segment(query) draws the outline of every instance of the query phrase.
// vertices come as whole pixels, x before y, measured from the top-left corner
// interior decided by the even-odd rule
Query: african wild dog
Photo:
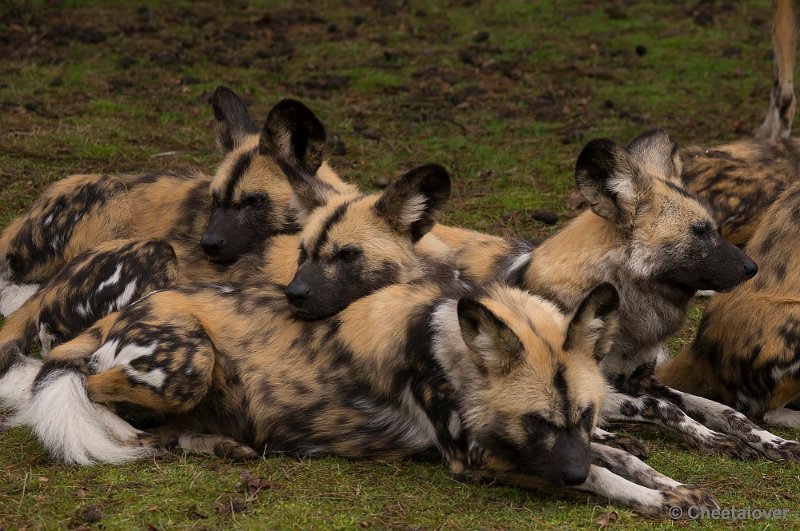
[[[726,240],[738,246],[745,245],[759,225],[763,215],[785,188],[800,178],[800,142],[790,138],[795,106],[793,79],[796,45],[796,6],[793,0],[776,0],[773,27],[774,70],[769,110],[762,126],[756,131],[755,138],[707,149],[698,145],[680,150],[683,167],[683,179],[687,187],[707,202]]]
[[[349,190],[321,159],[326,135],[323,126],[310,110],[295,100],[283,100],[271,110],[261,131],[251,119],[243,102],[231,90],[221,87],[215,91],[212,101],[216,122],[218,144],[225,156],[213,179],[201,173],[158,173],[139,175],[77,175],[55,182],[34,202],[26,213],[15,220],[0,237],[0,313],[7,316],[34,293],[38,284],[50,278],[73,257],[105,241],[120,238],[146,239],[163,238],[173,245],[179,260],[181,278],[186,281],[225,280],[231,262],[248,253],[260,253],[270,236],[299,230],[297,209],[293,205],[291,189],[275,159],[280,157],[337,189]]]
[[[163,446],[239,459],[275,452],[303,455],[331,454],[351,458],[396,459],[439,451],[457,478],[478,481],[499,481],[525,487],[570,486],[621,502],[645,513],[665,515],[670,507],[716,507],[709,493],[662,476],[631,455],[588,441],[603,398],[604,383],[596,362],[609,346],[618,299],[612,286],[602,284],[589,295],[571,321],[548,302],[511,287],[491,287],[484,293],[473,293],[452,276],[444,284],[428,281],[392,285],[356,300],[336,316],[314,322],[293,318],[282,290],[271,287],[236,290],[224,287],[179,288],[157,293],[105,319],[76,340],[56,348],[37,377],[32,399],[19,418],[34,429],[48,449],[63,460],[119,462],[156,453]],[[137,413],[158,414],[161,424],[147,434],[114,415],[117,410],[134,419]],[[68,408],[73,418],[65,423],[52,404]]]
[[[706,491],[667,479],[625,452],[588,442],[603,397],[604,385],[595,360],[605,355],[615,328],[618,297],[611,285],[598,286],[580,305],[571,321],[551,304],[510,287],[494,287],[483,291],[461,282],[446,264],[428,264],[411,252],[413,243],[428,231],[448,194],[449,180],[441,168],[429,165],[407,174],[383,193],[340,201],[335,196],[311,214],[300,239],[305,255],[295,281],[304,280],[304,270],[316,269],[328,277],[336,296],[309,284],[303,301],[281,287],[185,286],[157,292],[101,320],[76,339],[55,348],[44,364],[30,360],[14,374],[16,390],[31,393],[5,401],[18,410],[17,421],[32,426],[51,453],[70,463],[121,462],[157,451],[161,444],[241,459],[276,450],[305,455],[328,453],[349,457],[397,458],[440,450],[457,476],[478,480],[499,480],[524,486],[568,485],[625,503],[643,512],[663,515],[670,506],[716,506]],[[147,435],[116,416],[158,418],[160,426]],[[302,303],[315,300],[332,316],[310,322],[293,316],[310,311]],[[320,191],[316,186],[300,197],[314,200]],[[368,288],[355,293],[344,280]]]
[[[785,409],[786,405],[800,398],[800,286],[800,267],[796,259],[800,245],[800,182],[793,184],[771,207],[745,249],[760,263],[760,271],[754,279],[728,292],[715,295],[709,303],[694,342],[670,361],[657,367],[656,374],[660,381],[682,391],[700,394],[710,394],[752,418],[772,424],[800,428],[800,411]]]
[[[742,247],[749,241],[768,208],[789,185],[800,180],[800,140],[786,138],[777,140],[765,139],[744,140],[708,149],[701,147],[690,147],[680,151],[683,167],[682,178],[688,189],[694,192],[707,203],[716,220],[722,235],[729,242]]]
[[[263,267],[253,260],[238,279],[241,285],[258,285],[275,282],[288,284],[297,268],[301,245],[313,251],[307,259],[303,257],[301,271],[313,269],[326,279],[328,286],[313,285],[315,291],[307,294],[326,300],[326,306],[333,314],[353,300],[385,285],[434,275],[443,268],[432,260],[420,260],[414,251],[414,244],[433,224],[433,215],[441,209],[449,197],[450,179],[446,171],[438,165],[425,165],[410,171],[381,194],[365,196],[357,192],[344,194],[281,158],[280,162],[297,194],[299,211],[308,216],[308,228],[303,234],[281,235],[273,238],[280,244],[266,250]],[[175,276],[175,256],[168,244],[161,241],[154,244],[106,244],[101,252],[91,252],[70,262],[67,268],[9,318],[6,328],[0,331],[0,401],[16,404],[25,399],[17,382],[26,380],[21,375],[40,363],[23,355],[31,335],[43,324],[58,332],[62,339],[71,339],[97,319],[121,307],[122,292],[130,303],[131,288],[146,293],[145,286],[161,287]],[[141,271],[148,254],[154,260],[144,268],[158,267],[150,279]],[[161,259],[151,252],[155,244],[164,251]],[[332,237],[339,235],[344,229],[346,238],[333,243]]]
[[[681,167],[675,144],[664,130],[655,130],[640,135],[626,148],[607,140],[593,140],[582,151],[576,165],[577,185],[592,207],[538,246],[524,241],[510,241],[446,227],[435,227],[431,233],[453,248],[453,255],[465,277],[482,283],[495,278],[523,287],[567,310],[575,308],[583,296],[600,282],[610,282],[621,292],[620,327],[610,354],[600,364],[610,389],[603,410],[603,419],[651,422],[674,431],[703,450],[746,459],[761,455],[774,459],[800,459],[800,444],[775,437],[727,407],[722,415],[712,415],[712,402],[666,388],[653,378],[656,361],[662,354],[664,340],[678,331],[683,323],[689,302],[697,289],[728,290],[756,274],[756,264],[736,247],[723,241],[709,212],[680,182]]]

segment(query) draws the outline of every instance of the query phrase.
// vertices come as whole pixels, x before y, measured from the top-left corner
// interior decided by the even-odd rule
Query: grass
[[[770,2],[602,2],[475,2],[469,0],[402,2],[225,2],[111,2],[88,0],[54,2],[13,0],[0,4],[0,225],[10,222],[50,183],[70,173],[138,171],[192,166],[212,171],[219,157],[213,148],[213,119],[206,99],[217,85],[226,84],[247,98],[253,115],[262,118],[280,97],[299,97],[318,114],[345,154],[331,154],[331,164],[345,176],[369,190],[375,177],[395,177],[416,164],[433,161],[446,165],[456,178],[454,199],[444,221],[492,232],[544,237],[554,229],[531,218],[536,209],[554,210],[564,223],[576,213],[564,203],[571,191],[573,164],[584,143],[602,135],[624,143],[649,127],[666,126],[682,145],[716,143],[748,135],[764,118],[771,81]],[[606,525],[635,528],[683,526],[796,529],[800,523],[800,466],[762,462],[745,463],[701,455],[646,427],[624,426],[623,430],[646,441],[653,450],[650,464],[678,480],[707,485],[724,507],[790,508],[789,521],[675,523],[649,519],[583,495],[565,492],[529,492],[507,487],[484,487],[455,483],[438,462],[351,462],[337,459],[297,460],[273,455],[247,465],[181,455],[126,466],[79,469],[54,465],[27,431],[13,428],[0,434],[0,528],[295,528],[412,527],[447,528],[600,527]],[[670,345],[676,348],[690,337],[702,310],[696,309],[685,333]],[[798,431],[781,431],[785,437],[798,438]]]

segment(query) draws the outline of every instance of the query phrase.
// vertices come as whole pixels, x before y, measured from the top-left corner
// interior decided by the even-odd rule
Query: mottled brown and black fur
[[[524,486],[569,485],[626,503],[644,512],[662,514],[671,505],[715,506],[708,493],[662,476],[628,454],[588,442],[605,390],[596,362],[605,355],[615,329],[618,296],[611,285],[598,286],[579,306],[571,320],[547,302],[510,287],[479,289],[462,282],[446,264],[433,263],[413,253],[447,196],[450,182],[441,168],[429,165],[410,172],[381,194],[331,197],[311,213],[300,239],[308,267],[319,265],[335,295],[312,289],[307,300],[320,300],[337,314],[311,321],[296,316],[307,314],[280,286],[250,287],[223,285],[187,286],[157,292],[101,320],[81,336],[54,349],[44,363],[27,359],[0,381],[0,398],[18,412],[17,421],[31,425],[54,455],[70,463],[119,462],[152,452],[154,439],[123,422],[113,411],[134,421],[144,415],[162,444],[242,459],[272,450],[303,455],[327,453],[356,458],[395,458],[440,451],[456,476],[477,480],[499,480]],[[339,280],[342,276],[369,289],[354,293]],[[378,275],[380,284],[365,283],[390,262],[393,275]]]
[[[742,247],[749,241],[769,207],[789,185],[800,180],[800,140],[785,138],[781,139],[757,139],[745,140],[708,149],[701,147],[690,147],[680,151],[683,168],[682,177],[688,189],[694,192],[707,203],[716,220],[722,235],[729,242]]]
[[[177,260],[172,246],[163,240],[111,240],[79,255],[58,272],[18,310],[6,319],[0,332],[0,375],[4,374],[12,364],[26,354],[33,339],[38,339],[42,356],[46,355],[51,347],[74,337],[91,326],[99,318],[118,310],[150,292],[173,285],[177,277]]]
[[[773,459],[800,459],[800,444],[773,436],[729,408],[667,388],[652,377],[657,359],[663,355],[663,341],[680,330],[685,318],[689,302],[697,289],[728,290],[756,274],[756,264],[737,248],[721,239],[715,222],[705,205],[681,183],[681,161],[675,144],[664,131],[657,130],[643,134],[625,148],[607,140],[590,141],[576,163],[576,180],[591,208],[538,246],[524,241],[508,241],[446,227],[435,227],[431,234],[452,247],[453,256],[467,278],[482,282],[495,278],[524,287],[569,311],[598,283],[611,282],[620,293],[620,327],[611,350],[601,365],[610,389],[603,412],[605,419],[651,422],[667,427],[702,449],[741,458],[751,458],[761,454]]]
[[[570,486],[623,502],[645,513],[665,515],[670,506],[716,506],[706,491],[673,482],[627,454],[588,442],[602,401],[604,384],[595,360],[604,357],[614,326],[618,296],[610,285],[601,285],[585,299],[571,320],[548,302],[511,287],[496,286],[477,292],[452,277],[449,281],[391,285],[357,300],[337,315],[314,322],[294,318],[280,288],[188,287],[159,292],[102,320],[83,335],[55,349],[37,376],[32,402],[20,418],[35,429],[51,452],[69,462],[118,461],[139,457],[159,448],[145,433],[106,418],[114,410],[134,418],[143,413],[160,424],[150,431],[161,444],[233,458],[252,458],[269,451],[306,455],[334,454],[343,457],[393,459],[439,452],[457,478],[481,481],[498,481],[527,487]],[[109,451],[90,428],[74,434],[72,424],[59,434],[55,412],[37,407],[77,384],[91,401],[90,416],[74,423],[104,424],[115,448]]]
[[[755,138],[709,148],[698,146],[686,148],[680,151],[683,167],[683,179],[687,187],[706,201],[718,224],[724,238],[735,245],[742,246],[748,242],[767,210],[786,187],[797,181],[800,174],[800,143],[790,138],[796,105],[793,82],[797,34],[797,3],[793,0],[776,0],[772,31],[774,66],[769,108],[764,123],[755,131]]]
[[[779,198],[766,213],[745,249],[760,265],[760,271],[753,280],[728,292],[715,295],[709,303],[694,341],[674,359],[657,368],[658,378],[668,385],[687,392],[712,395],[754,419],[796,428],[800,427],[800,412],[786,409],[787,404],[800,399],[800,268],[797,258],[800,248],[800,183],[793,183]]]
[[[221,87],[215,93],[212,102],[217,122],[218,143],[226,156],[213,178],[200,173],[157,173],[141,175],[86,175],[69,177],[52,185],[16,220],[0,236],[3,284],[0,296],[0,311],[9,314],[36,290],[36,284],[47,280],[76,255],[110,239],[165,239],[173,246],[178,257],[182,281],[225,280],[230,270],[229,264],[244,255],[261,253],[270,237],[299,231],[300,214],[294,206],[291,188],[276,159],[282,158],[338,190],[350,190],[320,159],[325,133],[319,120],[302,104],[293,100],[283,100],[273,108],[261,130],[254,124],[241,100],[228,89]]]

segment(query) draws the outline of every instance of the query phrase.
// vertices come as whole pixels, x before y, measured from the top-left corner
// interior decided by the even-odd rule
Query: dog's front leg
[[[712,430],[692,418],[670,401],[647,394],[635,396],[617,392],[609,392],[603,406],[602,417],[606,421],[641,422],[654,424],[672,431],[698,448],[708,453],[717,453],[744,460],[757,458],[760,454],[745,441],[737,437]]]
[[[776,461],[800,461],[800,442],[783,439],[762,428],[750,420],[743,414],[723,404],[701,397],[681,392],[659,384],[653,386],[652,392],[675,404],[691,417],[701,422],[706,426],[717,431],[731,435],[745,442],[766,458]]]

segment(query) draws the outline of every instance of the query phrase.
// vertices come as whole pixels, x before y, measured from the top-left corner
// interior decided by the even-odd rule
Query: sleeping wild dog
[[[707,308],[694,341],[672,360],[658,367],[656,373],[660,381],[682,391],[699,394],[710,394],[756,420],[762,420],[769,424],[800,428],[800,411],[787,409],[786,405],[800,398],[800,269],[796,257],[800,240],[800,181],[792,185],[771,207],[745,249],[760,265],[760,271],[753,280],[725,293],[714,295]]]
[[[433,217],[449,196],[449,179],[440,167],[427,166],[405,176],[381,194],[343,198],[334,196],[310,214],[300,239],[298,272],[288,287],[186,286],[157,292],[101,320],[78,338],[56,347],[37,372],[32,364],[23,375],[33,384],[29,398],[19,401],[18,421],[32,427],[50,453],[69,463],[120,462],[152,454],[164,446],[236,458],[252,458],[266,452],[388,459],[440,452],[457,478],[498,481],[527,487],[570,486],[624,503],[646,514],[666,514],[670,507],[716,507],[709,493],[660,475],[630,454],[588,440],[603,402],[604,384],[596,360],[605,356],[617,327],[618,292],[608,283],[596,287],[568,317],[547,301],[506,285],[479,289],[461,281],[447,264],[431,263],[414,253],[414,245],[433,225]],[[144,433],[118,416],[122,412],[131,420],[142,414],[159,419],[158,427]],[[327,280],[327,291],[310,281],[321,276]]]
[[[213,97],[219,144],[227,155],[211,182],[199,175],[187,188],[179,188],[176,201],[170,195],[171,176],[155,178],[152,183],[133,187],[123,199],[134,206],[149,205],[143,210],[150,213],[134,227],[136,237],[163,235],[170,242],[141,240],[139,246],[132,240],[109,241],[71,259],[44,288],[22,305],[0,332],[0,377],[20,353],[26,353],[32,339],[38,338],[45,354],[53,343],[71,339],[93,322],[156,288],[162,288],[173,282],[239,280],[268,266],[267,280],[282,282],[285,278],[276,274],[281,268],[291,274],[297,243],[292,239],[306,211],[298,205],[285,172],[297,168],[303,172],[303,178],[331,194],[355,193],[355,189],[341,181],[321,159],[325,136],[323,126],[310,111],[298,102],[284,100],[272,109],[262,132],[255,126],[240,98],[221,86]],[[24,230],[15,232],[13,226],[6,231],[5,236],[16,234],[14,249],[31,251],[32,245],[18,244],[35,240],[22,238],[22,234],[38,234],[36,224],[46,211],[60,210],[52,204],[71,204],[75,209],[104,210],[99,198],[94,206],[69,201],[69,193],[52,191],[63,185],[63,181],[50,188],[22,219]],[[69,254],[91,244],[82,239],[86,233],[101,241],[108,233],[92,232],[90,223],[72,231]],[[156,206],[168,209],[178,217],[157,229],[148,216],[156,218]],[[175,267],[158,269],[162,257],[151,263],[153,247],[164,253],[169,245],[178,253],[168,250]],[[49,258],[52,268],[60,256],[54,255]],[[49,213],[44,219],[43,225],[53,224]],[[274,253],[270,248],[273,241],[277,244]],[[286,252],[290,261],[280,256]]]
[[[682,327],[689,302],[697,289],[728,290],[752,277],[757,271],[756,264],[736,247],[723,241],[708,210],[680,181],[681,166],[675,143],[664,130],[655,130],[642,134],[624,148],[607,139],[591,141],[581,152],[576,165],[577,185],[592,207],[538,246],[526,241],[511,241],[437,225],[431,233],[453,249],[453,258],[468,279],[480,282],[500,280],[529,289],[567,311],[576,308],[583,296],[601,282],[611,282],[620,293],[620,326],[610,353],[600,364],[609,387],[603,410],[603,420],[651,422],[675,432],[704,451],[746,459],[761,455],[776,460],[800,460],[800,444],[775,437],[730,408],[665,387],[653,377],[657,359],[664,356],[663,342]]]
[[[279,157],[337,189],[349,190],[322,160],[325,137],[324,127],[312,112],[301,103],[293,100],[283,100],[272,108],[262,130],[255,124],[242,101],[226,87],[219,87],[212,98],[218,145],[225,156],[213,179],[205,174],[168,172],[133,175],[75,175],[54,183],[18,218],[0,234],[0,313],[8,316],[72,258],[106,241],[120,238],[139,239],[164,238],[174,247],[179,261],[181,278],[186,281],[225,280],[231,264],[244,255],[261,252],[271,236],[299,230],[299,214],[294,205],[290,186],[275,160]]]

